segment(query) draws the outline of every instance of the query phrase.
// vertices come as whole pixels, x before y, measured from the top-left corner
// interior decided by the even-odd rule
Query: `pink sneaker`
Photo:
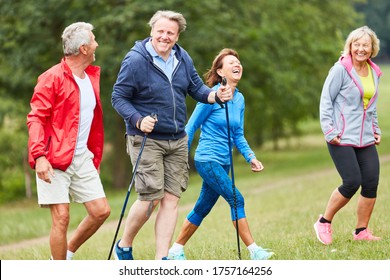
[[[354,230],[353,235],[353,239],[359,241],[359,240],[370,241],[377,241],[381,240],[381,238],[373,235],[371,231],[368,229],[366,229],[360,232],[360,233],[356,235]]]
[[[316,234],[317,237],[320,242],[326,245],[328,245],[332,243],[332,233],[331,224],[329,223],[320,223],[319,219],[320,220],[322,216],[321,214],[317,221],[314,225],[314,227]]]

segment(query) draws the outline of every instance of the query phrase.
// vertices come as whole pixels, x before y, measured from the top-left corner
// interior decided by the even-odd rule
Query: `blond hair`
[[[372,44],[372,49],[371,58],[376,57],[379,52],[380,48],[380,41],[377,36],[375,32],[367,26],[363,26],[361,27],[356,29],[351,32],[347,38],[345,42],[344,49],[342,53],[342,55],[346,56],[351,54],[351,44],[365,36],[366,36],[370,37]]]
[[[159,10],[153,15],[149,22],[149,26],[153,29],[154,25],[159,19],[164,18],[168,19],[172,21],[176,21],[178,23],[179,29],[179,33],[184,32],[186,28],[186,21],[184,17],[181,13],[176,12],[167,10]]]

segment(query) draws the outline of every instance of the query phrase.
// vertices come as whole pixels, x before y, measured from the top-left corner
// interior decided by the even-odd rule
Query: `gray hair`
[[[162,18],[166,18],[170,20],[175,21],[178,23],[179,27],[179,34],[182,32],[184,32],[186,28],[186,21],[183,15],[180,13],[172,11],[164,10],[159,10],[161,11],[157,11],[152,17],[149,22],[150,27],[153,28],[155,23],[160,19]]]
[[[372,49],[371,58],[376,57],[379,52],[380,48],[380,41],[377,36],[375,32],[367,26],[363,26],[361,27],[356,29],[351,32],[345,42],[344,49],[342,53],[345,57],[345,55],[349,55],[351,50],[351,44],[365,36],[369,36],[371,39],[372,45]]]
[[[93,25],[89,23],[81,22],[76,22],[66,27],[62,34],[63,48],[64,55],[67,56],[78,55],[80,46],[90,44],[91,37],[90,33],[93,29]]]

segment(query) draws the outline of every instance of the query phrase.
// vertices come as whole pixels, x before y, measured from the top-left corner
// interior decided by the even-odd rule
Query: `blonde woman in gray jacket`
[[[345,42],[344,50],[340,58],[330,70],[323,86],[320,103],[320,122],[331,157],[342,180],[342,185],[335,189],[331,195],[323,215],[320,215],[314,226],[317,238],[322,243],[327,245],[332,243],[332,231],[331,222],[338,211],[345,206],[360,188],[360,193],[357,206],[357,220],[356,227],[353,233],[353,240],[377,241],[381,239],[367,229],[376,200],[379,178],[380,165],[376,145],[380,145],[381,133],[378,123],[376,107],[378,96],[378,84],[382,73],[380,69],[371,59],[379,53],[379,40],[374,31],[367,26],[363,26],[352,31]]]

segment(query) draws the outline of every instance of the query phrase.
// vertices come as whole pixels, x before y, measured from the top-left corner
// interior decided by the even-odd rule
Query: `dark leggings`
[[[361,196],[368,198],[376,198],[379,180],[380,167],[378,155],[375,145],[362,148],[358,148],[354,147],[333,145],[328,143],[328,149],[338,172],[342,179],[342,184],[338,189],[343,196],[349,199],[356,193],[361,185]]]

